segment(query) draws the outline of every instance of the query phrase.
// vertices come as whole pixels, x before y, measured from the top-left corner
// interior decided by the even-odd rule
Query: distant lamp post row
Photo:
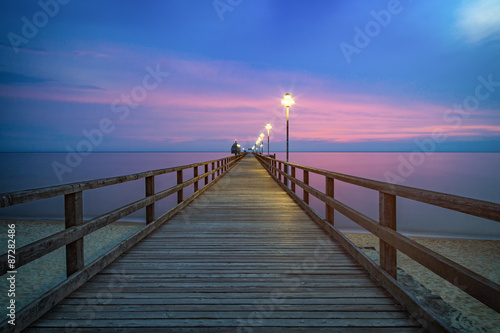
[[[287,111],[286,116],[286,161],[289,162],[289,108],[295,103],[290,94],[291,93],[286,93],[281,103],[281,104],[285,106]],[[262,154],[263,152],[263,143],[262,143],[264,136],[262,132],[256,142],[256,147],[255,145],[252,149],[258,148],[257,149]],[[265,128],[267,129],[268,135],[268,158],[270,155],[270,131],[272,128],[271,124],[267,124]],[[288,164],[285,171],[288,173]],[[288,187],[288,178],[286,181]]]

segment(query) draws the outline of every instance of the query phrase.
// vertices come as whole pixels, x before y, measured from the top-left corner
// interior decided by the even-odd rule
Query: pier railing
[[[18,322],[31,323],[58,302],[75,290],[132,246],[149,234],[170,218],[175,215],[228,172],[237,163],[246,155],[244,154],[204,162],[120,176],[35,189],[0,194],[0,208],[57,197],[64,196],[65,230],[23,246],[16,249],[15,270],[66,245],[66,263],[67,279],[24,308],[22,312],[17,313]],[[83,220],[83,192],[95,189],[143,179],[145,183],[145,197],[139,200],[87,221]],[[85,265],[83,237],[88,235],[143,208],[146,208],[146,222],[145,226],[90,263]],[[176,173],[177,179],[177,185],[155,193],[155,177],[168,173]],[[177,205],[158,217],[155,210],[155,203],[173,194],[177,194]],[[8,253],[0,255],[0,276],[12,270],[8,263]],[[194,187],[194,194],[184,199],[183,189],[191,185]],[[193,169],[193,178],[184,181],[183,170]],[[202,173],[198,171],[202,167]]]
[[[309,214],[326,231],[333,237],[387,289],[403,304],[411,308],[415,306],[413,297],[402,290],[397,280],[397,249],[422,265],[496,311],[500,313],[500,285],[443,256],[397,232],[396,207],[396,196],[444,208],[490,220],[500,222],[500,204],[442,193],[377,181],[314,168],[278,160],[254,154],[271,175]],[[336,181],[348,183],[379,192],[379,221],[374,220],[334,198],[334,185]],[[334,226],[334,210],[342,214],[379,238],[380,244],[380,266],[362,252]],[[325,194],[309,185],[309,176],[310,172],[325,177]],[[319,216],[309,205],[309,195],[312,195],[325,203],[325,219]],[[299,169],[303,175],[303,182],[295,177]],[[296,192],[297,186],[304,190],[301,198]]]

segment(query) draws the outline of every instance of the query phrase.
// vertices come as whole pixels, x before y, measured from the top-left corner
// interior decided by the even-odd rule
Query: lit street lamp
[[[271,124],[267,124],[265,128],[267,129],[268,135],[268,158],[270,154],[269,149],[269,139],[270,131],[272,128]]]
[[[289,107],[294,104],[294,101],[289,93],[286,93],[283,100],[282,101],[282,105],[286,106],[287,114],[287,137],[286,156],[286,161],[289,162]],[[286,172],[288,175],[288,164],[286,167]],[[286,186],[288,186],[288,177],[286,180]]]

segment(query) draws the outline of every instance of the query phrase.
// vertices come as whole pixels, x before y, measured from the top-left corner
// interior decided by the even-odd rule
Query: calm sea
[[[500,153],[438,153],[416,156],[409,153],[291,153],[290,162],[382,181],[392,180],[404,185],[500,203]],[[54,162],[68,166],[65,153],[0,153],[0,193],[120,175],[210,160],[229,155],[225,153],[94,153],[72,163],[70,168],[57,175],[53,168]],[[426,235],[472,237],[500,239],[500,223],[486,220],[429,205],[398,198],[397,205],[398,230],[412,235]],[[84,192],[84,212],[86,218],[94,217],[144,197],[144,181],[136,181],[105,188]],[[378,220],[378,192],[340,182],[335,182],[335,198],[373,218]],[[63,198],[55,198],[37,202],[0,209],[0,218],[28,218],[61,219],[63,215]],[[157,191],[173,186],[176,180],[174,173],[157,177],[156,184]],[[336,213],[335,224],[342,229],[348,231],[361,230],[356,224]],[[311,174],[310,181],[312,186],[324,191],[324,178]],[[174,206],[175,197],[171,196],[158,205],[158,212]],[[320,215],[324,215],[324,204],[312,197],[311,205]],[[144,212],[140,211],[131,215],[127,220],[144,221]],[[277,153],[279,159],[285,159],[284,153]],[[184,178],[192,177],[192,171],[188,171]],[[185,195],[193,193],[190,188]],[[303,178],[299,172],[298,179]]]

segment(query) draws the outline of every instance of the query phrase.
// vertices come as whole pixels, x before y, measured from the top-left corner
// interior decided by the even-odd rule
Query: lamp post
[[[287,137],[286,156],[286,161],[289,162],[289,107],[294,104],[294,101],[289,93],[286,93],[283,100],[282,101],[282,105],[286,106],[287,114],[287,121],[286,119],[287,125]],[[286,167],[286,172],[288,175],[288,164]],[[288,186],[288,177],[286,180],[286,186]]]
[[[270,156],[269,145],[269,139],[270,131],[272,128],[271,124],[267,124],[265,128],[267,129],[268,135],[268,157]]]

